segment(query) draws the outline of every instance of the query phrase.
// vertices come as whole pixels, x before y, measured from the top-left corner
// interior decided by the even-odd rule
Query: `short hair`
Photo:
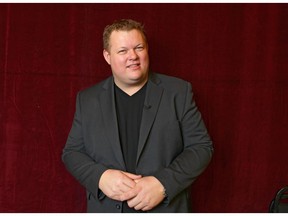
[[[145,30],[144,29],[144,25],[134,20],[130,19],[121,19],[114,21],[111,25],[107,25],[104,30],[103,35],[103,47],[106,51],[107,50],[110,48],[110,42],[109,44],[110,37],[113,31],[130,31],[135,29],[139,31],[142,35],[146,43],[147,43],[147,39]]]

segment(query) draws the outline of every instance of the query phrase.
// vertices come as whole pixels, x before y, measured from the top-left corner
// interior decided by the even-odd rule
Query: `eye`
[[[144,50],[144,46],[137,46],[136,49],[138,51],[140,51]]]
[[[120,54],[124,54],[127,53],[127,50],[123,49],[120,50],[116,53]]]

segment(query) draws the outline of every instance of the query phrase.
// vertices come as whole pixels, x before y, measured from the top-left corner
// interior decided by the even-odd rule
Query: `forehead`
[[[109,41],[111,46],[113,45],[117,45],[125,43],[141,43],[145,42],[144,36],[142,34],[139,30],[133,29],[134,30],[126,31],[122,30],[118,31],[114,31],[112,32],[110,37],[110,41]]]

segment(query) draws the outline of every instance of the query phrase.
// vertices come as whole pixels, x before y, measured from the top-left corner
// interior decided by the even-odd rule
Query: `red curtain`
[[[61,161],[61,153],[70,129],[75,109],[75,97],[77,92],[109,76],[111,72],[102,55],[102,31],[106,25],[119,18],[132,18],[144,23],[149,37],[151,67],[154,71],[183,78],[192,83],[198,105],[214,142],[215,154],[209,167],[192,186],[192,203],[195,212],[267,212],[269,204],[277,189],[288,184],[287,146],[288,120],[288,42],[288,4],[151,4],[102,4],[98,3],[90,4],[7,4],[1,3],[0,8],[0,160],[0,212],[84,212],[86,207],[85,191],[66,171]]]

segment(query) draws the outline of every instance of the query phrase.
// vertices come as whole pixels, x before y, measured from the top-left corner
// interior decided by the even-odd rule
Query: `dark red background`
[[[288,120],[288,41],[288,4],[185,4],[56,4],[1,4],[0,6],[0,161],[0,212],[84,212],[86,205],[84,190],[66,171],[61,161],[61,153],[70,129],[75,109],[75,98],[77,91],[98,82],[111,74],[110,69],[102,57],[102,31],[106,25],[119,18],[132,18],[144,23],[148,33],[150,46],[151,68],[155,71],[184,78],[192,83],[198,105],[214,142],[215,152],[212,162],[207,170],[193,185],[192,200],[195,212],[267,212],[269,204],[276,191],[281,187],[288,184],[287,148]]]

